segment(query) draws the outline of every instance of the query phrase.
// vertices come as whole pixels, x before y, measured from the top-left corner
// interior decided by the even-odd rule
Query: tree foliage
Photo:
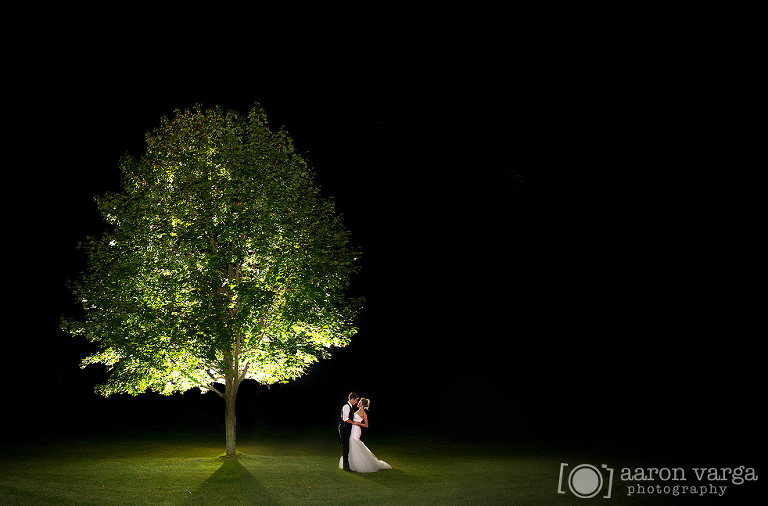
[[[146,135],[146,152],[139,160],[126,155],[120,161],[123,191],[96,197],[97,206],[110,228],[102,237],[88,238],[82,245],[88,256],[88,270],[70,285],[84,312],[84,319],[65,319],[64,329],[98,344],[98,351],[83,360],[83,367],[100,362],[110,370],[108,381],[96,389],[105,396],[116,393],[138,394],[149,390],[169,394],[197,387],[224,396],[220,383],[232,397],[244,378],[268,385],[300,377],[316,360],[327,357],[334,348],[346,346],[356,331],[353,322],[362,301],[345,297],[357,252],[349,244],[350,237],[331,199],[322,196],[307,163],[297,152],[285,130],[271,131],[264,111],[257,103],[247,116],[218,108],[177,111],[173,119],[163,118],[159,127]]]

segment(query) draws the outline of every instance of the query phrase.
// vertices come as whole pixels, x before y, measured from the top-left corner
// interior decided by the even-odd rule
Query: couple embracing
[[[376,472],[382,469],[392,469],[391,465],[378,459],[365,445],[360,439],[363,427],[368,427],[368,417],[366,411],[370,405],[370,400],[358,397],[356,393],[350,393],[346,404],[342,407],[338,433],[342,447],[343,454],[338,467],[347,471],[365,473]]]

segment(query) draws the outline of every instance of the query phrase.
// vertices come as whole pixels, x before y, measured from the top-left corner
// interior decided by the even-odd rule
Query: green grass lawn
[[[331,428],[313,429],[286,428],[281,430],[248,428],[240,431],[238,442],[239,459],[223,460],[223,431],[140,431],[61,437],[24,445],[18,442],[6,446],[0,458],[0,504],[283,504],[306,503],[333,504],[587,504],[591,501],[556,492],[561,461],[597,463],[604,456],[571,453],[551,447],[544,449],[529,445],[522,449],[513,444],[459,442],[445,437],[422,435],[370,435],[364,439],[377,456],[393,465],[394,469],[371,474],[345,473],[337,468],[340,448]],[[607,504],[662,504],[690,504],[699,502],[681,497],[629,497],[618,483],[610,500],[592,499]],[[719,504],[737,504],[721,498]]]

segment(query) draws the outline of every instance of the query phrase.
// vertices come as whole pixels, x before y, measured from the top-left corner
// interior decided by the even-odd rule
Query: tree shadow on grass
[[[269,502],[270,498],[264,486],[256,480],[254,476],[243,466],[237,458],[222,458],[222,466],[194,491],[190,495],[187,503],[196,505],[208,503],[215,504],[248,504]]]

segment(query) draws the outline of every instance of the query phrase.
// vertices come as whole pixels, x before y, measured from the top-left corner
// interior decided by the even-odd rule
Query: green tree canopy
[[[267,385],[300,377],[315,361],[348,344],[356,331],[353,323],[362,301],[345,297],[357,253],[349,245],[350,236],[330,199],[322,196],[307,163],[297,152],[285,130],[271,131],[264,111],[257,103],[247,116],[220,108],[177,111],[173,119],[162,118],[160,126],[146,135],[147,152],[138,160],[126,155],[120,161],[123,191],[95,198],[99,209],[110,228],[101,238],[88,238],[82,245],[88,254],[88,269],[71,286],[84,311],[84,320],[65,319],[64,329],[98,344],[98,351],[83,360],[83,365],[105,363],[110,373],[107,382],[96,389],[105,396],[117,393],[139,394],[148,390],[169,394],[195,388],[214,392],[226,399],[227,454],[235,453],[235,398],[239,383],[248,378]]]

